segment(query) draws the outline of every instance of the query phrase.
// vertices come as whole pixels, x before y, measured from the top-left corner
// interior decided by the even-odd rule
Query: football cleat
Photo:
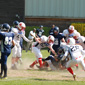
[[[4,79],[5,80],[9,78],[5,77],[2,77],[2,79]]]
[[[75,82],[76,79],[76,74],[74,72],[73,76]]]

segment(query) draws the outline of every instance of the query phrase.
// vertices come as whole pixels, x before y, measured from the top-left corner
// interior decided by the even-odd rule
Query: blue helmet
[[[10,25],[8,23],[4,23],[3,25],[2,23],[2,30],[5,31],[10,29]]]
[[[59,47],[58,50],[59,55],[60,54],[64,54],[64,48],[63,47]]]
[[[13,24],[14,25],[16,26],[20,23],[18,21],[14,21]]]
[[[55,32],[56,30],[59,34],[59,27],[56,26],[54,29]]]

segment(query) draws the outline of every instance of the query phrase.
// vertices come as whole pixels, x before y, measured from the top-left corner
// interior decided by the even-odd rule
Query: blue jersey
[[[62,38],[64,38],[64,36],[62,34],[58,33],[58,35],[54,35],[53,33],[54,39],[55,37],[54,44],[55,46],[60,47],[60,43]]]
[[[0,36],[1,44],[1,52],[4,53],[11,53],[12,39],[13,41],[14,35],[14,34],[10,32],[0,32]]]
[[[38,37],[41,37],[44,32],[43,28],[41,31],[41,29],[37,29],[36,31],[36,35],[37,33]]]
[[[61,34],[59,32],[58,35],[54,35],[53,33],[54,38],[55,38],[53,46],[52,46],[56,53],[57,53],[59,46],[60,48],[61,39],[65,37]],[[52,53],[51,51],[51,55],[55,55]]]
[[[51,28],[49,32],[49,35],[53,35],[54,28]]]

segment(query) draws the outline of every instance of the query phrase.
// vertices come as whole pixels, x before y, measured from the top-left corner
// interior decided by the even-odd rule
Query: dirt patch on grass
[[[66,70],[62,71],[61,70],[53,71],[47,70],[49,71],[35,69],[31,70],[33,69],[30,70],[24,69],[13,70],[9,69],[8,72],[8,77],[12,77],[16,78],[20,77],[18,78],[30,78],[37,79],[41,79],[45,80],[43,79],[48,80],[53,80],[51,81],[58,80],[73,80],[73,78],[71,74]],[[85,81],[85,72],[83,70],[79,69],[75,70],[77,69],[74,69],[75,74],[76,72],[77,78],[76,77],[77,81]]]
[[[10,66],[11,68],[11,63],[12,62],[8,63],[8,77],[11,78],[15,78],[13,79],[20,78],[28,78],[32,79],[30,78],[37,80],[38,79],[39,80],[40,79],[45,80],[49,80],[53,81],[58,80],[73,80],[73,76],[66,70],[61,70],[53,71],[47,70],[49,71],[44,70],[40,70],[36,68],[36,67],[35,65],[35,69],[31,69],[27,70],[29,67],[29,66],[32,62],[32,61],[26,58],[23,60],[23,64],[22,65],[18,64],[18,70],[11,70]],[[73,68],[74,72],[75,72],[77,76],[76,80],[77,78],[77,81],[85,81],[85,71],[83,71],[79,66],[79,69]]]

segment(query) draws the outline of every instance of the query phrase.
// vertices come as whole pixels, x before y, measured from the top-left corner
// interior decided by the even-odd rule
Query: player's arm
[[[42,43],[40,38],[38,38],[34,37],[34,38],[38,43]]]
[[[48,46],[48,47],[54,55],[55,60],[58,61],[56,52],[54,50],[52,47],[53,46]]]
[[[61,61],[65,60],[69,53],[68,51],[65,51],[65,53],[62,58]]]
[[[36,42],[41,43],[42,43],[41,40],[41,38],[35,36],[31,34],[33,33],[29,33],[32,35],[30,36],[33,36]]]
[[[15,46],[15,43],[13,39],[12,41],[12,45]]]
[[[61,41],[66,43],[64,38],[62,38]]]
[[[26,37],[26,36],[22,34],[21,36],[26,42],[30,42],[31,41],[27,38]]]

